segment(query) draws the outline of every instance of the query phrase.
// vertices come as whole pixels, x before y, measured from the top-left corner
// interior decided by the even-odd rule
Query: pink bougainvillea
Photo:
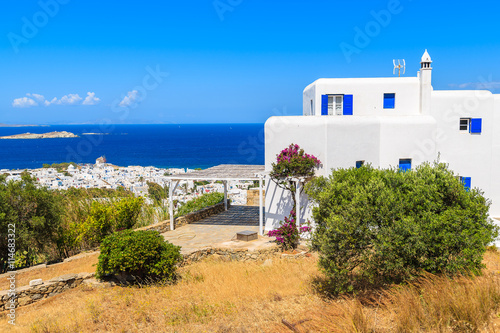
[[[278,229],[272,230],[267,235],[271,237],[276,237],[276,241],[284,249],[295,249],[298,244],[302,233],[310,231],[312,229],[307,225],[297,229],[296,216],[296,201],[295,194],[297,190],[295,181],[291,178],[302,177],[310,177],[314,175],[314,169],[322,163],[317,157],[305,153],[304,150],[297,145],[292,143],[278,154],[276,163],[272,163],[272,170],[270,174],[271,179],[279,186],[291,192],[291,198],[293,202],[293,207],[289,217],[285,217],[285,220]]]
[[[268,236],[271,237],[276,237],[276,241],[284,250],[295,249],[299,242],[301,234],[311,231],[311,228],[308,224],[297,229],[295,212],[296,211],[292,210],[289,217],[285,217],[285,220],[278,229],[273,230],[269,231]]]

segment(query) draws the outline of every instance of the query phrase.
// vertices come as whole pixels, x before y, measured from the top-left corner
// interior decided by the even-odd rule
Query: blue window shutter
[[[344,95],[343,104],[343,115],[353,115],[353,95]]]
[[[411,159],[400,159],[399,162],[399,167],[400,171],[404,172],[405,171],[411,170]]]
[[[328,95],[322,95],[321,113],[321,115],[328,115]]]
[[[482,131],[482,119],[480,118],[472,118],[470,122],[470,133],[481,133]]]
[[[361,168],[363,166],[364,162],[365,161],[356,161],[356,168]]]
[[[395,107],[395,93],[385,93],[384,96],[384,109],[394,109]]]
[[[469,191],[471,187],[471,177],[461,177],[461,180],[464,187],[466,191]]]

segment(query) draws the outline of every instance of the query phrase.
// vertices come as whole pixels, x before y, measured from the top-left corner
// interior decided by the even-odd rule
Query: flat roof
[[[265,167],[264,165],[245,165],[223,164],[216,166],[210,168],[182,174],[178,174],[166,177],[167,179],[174,180],[258,180],[260,175],[264,173]]]

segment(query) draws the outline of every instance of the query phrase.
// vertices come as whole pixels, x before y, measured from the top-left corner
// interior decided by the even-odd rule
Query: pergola
[[[171,230],[174,230],[173,194],[181,180],[204,181],[222,181],[224,186],[224,203],[226,211],[227,209],[227,181],[259,180],[259,234],[263,236],[263,193],[264,165],[241,165],[223,164],[206,169],[183,174],[179,174],[166,177],[169,181],[169,203],[170,225]]]

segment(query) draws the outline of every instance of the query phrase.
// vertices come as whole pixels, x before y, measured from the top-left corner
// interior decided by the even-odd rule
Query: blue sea
[[[44,164],[68,162],[85,163],[94,163],[98,157],[105,156],[108,162],[120,166],[138,165],[165,168],[206,168],[221,164],[264,164],[264,124],[254,124],[149,125],[58,125],[39,127],[0,127],[0,136],[27,133],[44,133],[56,131],[67,131],[76,134],[79,138],[31,139],[0,140],[0,169],[40,168]],[[90,135],[85,133],[100,133]]]

